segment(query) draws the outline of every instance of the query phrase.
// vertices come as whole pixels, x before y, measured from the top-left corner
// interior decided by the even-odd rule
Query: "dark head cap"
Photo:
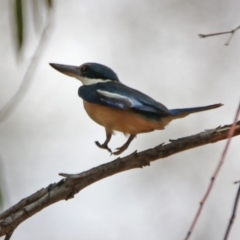
[[[97,63],[84,63],[79,67],[81,71],[82,75],[82,76],[86,77],[90,79],[99,79],[106,80],[119,81],[117,74],[110,68],[104,65]]]
[[[111,81],[115,81],[119,82],[118,76],[117,75],[113,70],[106,66],[101,64],[95,63],[85,63],[79,66],[80,67],[74,66],[66,65],[51,63],[49,64],[55,69],[69,76],[77,78],[79,80],[85,85],[93,84],[98,82]]]

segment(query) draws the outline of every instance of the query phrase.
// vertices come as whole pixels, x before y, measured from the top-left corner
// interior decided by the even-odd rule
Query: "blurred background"
[[[219,0],[208,1],[168,0],[163,1],[151,0],[84,0],[54,1],[52,27],[36,69],[22,101],[9,117],[0,123],[0,168],[1,210],[8,208],[23,198],[48,185],[61,179],[57,173],[77,173],[116,159],[107,152],[96,147],[94,141],[104,142],[105,138],[104,129],[90,120],[83,108],[82,101],[77,94],[80,83],[75,79],[64,76],[50,67],[48,62],[77,65],[90,61],[104,64],[112,68],[124,83],[150,95],[170,108],[190,107],[220,103],[225,104],[221,108],[197,114],[172,122],[165,130],[139,135],[121,156],[151,148],[163,142],[192,134],[232,122],[238,105],[240,92],[240,43],[239,31],[235,34],[229,46],[224,46],[229,36],[225,35],[203,39],[198,38],[198,34],[230,30],[240,24],[239,12],[240,2],[231,0],[227,1]],[[224,141],[187,151],[152,163],[150,167],[125,172],[100,181],[83,190],[71,200],[57,203],[43,210],[20,225],[14,233],[11,239],[39,240],[44,239],[104,239],[175,240],[184,238],[222,152],[226,141]],[[4,107],[19,88],[28,65],[39,41],[43,27],[46,22],[47,10],[42,6],[40,25],[35,25],[33,11],[30,6],[30,0],[25,0],[24,10],[25,28],[24,33],[25,39],[21,51],[17,53],[13,5],[13,1],[0,1],[0,56],[1,60],[0,69],[1,74],[0,87],[0,110]],[[224,165],[191,239],[222,239],[230,217],[237,189],[233,182],[240,179],[240,154],[239,149],[240,137],[233,139]],[[112,149],[121,145],[127,139],[118,132],[109,144]],[[231,240],[239,239],[240,231],[240,218],[237,217],[230,236]]]

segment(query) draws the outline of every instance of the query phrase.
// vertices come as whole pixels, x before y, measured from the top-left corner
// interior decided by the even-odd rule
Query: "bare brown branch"
[[[204,195],[201,201],[198,209],[191,225],[186,236],[185,240],[188,240],[190,237],[194,229],[202,211],[203,207],[206,202],[207,198],[208,198],[211,191],[222,166],[225,160],[228,149],[230,145],[231,139],[234,135],[235,129],[236,129],[237,121],[239,117],[240,113],[240,104],[239,104],[235,115],[234,122],[230,128],[228,134],[228,140],[226,144],[221,157],[213,174],[210,180],[210,182]]]
[[[234,205],[231,217],[224,237],[224,240],[227,240],[228,238],[232,227],[237,214],[237,210],[240,196],[240,183],[238,182],[234,183],[236,184],[237,183],[239,185],[236,197],[234,203]]]
[[[228,46],[233,36],[238,29],[240,29],[240,25],[235,28],[231,30],[227,31],[214,33],[206,34],[199,34],[199,37],[202,38],[210,37],[215,36],[226,34],[230,34],[230,36],[228,40],[225,44],[227,46]]]
[[[59,175],[66,177],[57,183],[50,184],[49,186],[40,190],[28,197],[22,200],[18,203],[7,210],[0,214],[0,236],[2,236],[10,233],[21,223],[35,214],[48,206],[61,200],[67,200],[74,197],[74,195],[86,187],[100,180],[118,173],[136,168],[141,168],[145,166],[149,166],[151,162],[163,158],[165,158],[172,155],[186,150],[227,139],[229,130],[232,125],[227,125],[222,127],[218,127],[215,129],[207,130],[198,134],[174,140],[165,145],[161,144],[154,148],[143,151],[139,153],[135,152],[125,157],[117,159],[108,163],[99,166],[78,174],[69,174],[63,173]],[[234,136],[240,135],[240,120],[236,125]]]

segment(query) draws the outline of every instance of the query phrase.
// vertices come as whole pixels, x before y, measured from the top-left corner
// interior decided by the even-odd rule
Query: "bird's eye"
[[[88,65],[84,65],[82,68],[82,70],[84,73],[88,72],[89,68],[89,66]]]

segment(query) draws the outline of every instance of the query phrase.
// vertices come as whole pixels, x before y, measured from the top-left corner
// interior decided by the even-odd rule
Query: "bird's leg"
[[[136,136],[134,135],[130,135],[130,136],[126,142],[125,144],[118,148],[115,149],[118,150],[112,153],[114,155],[119,155],[120,154],[127,149],[131,142]]]
[[[102,144],[101,144],[97,141],[95,141],[95,144],[100,148],[108,150],[111,154],[113,152],[111,150],[108,146],[108,144],[111,139],[112,135],[110,132],[109,134],[106,130],[106,139],[104,143]]]

